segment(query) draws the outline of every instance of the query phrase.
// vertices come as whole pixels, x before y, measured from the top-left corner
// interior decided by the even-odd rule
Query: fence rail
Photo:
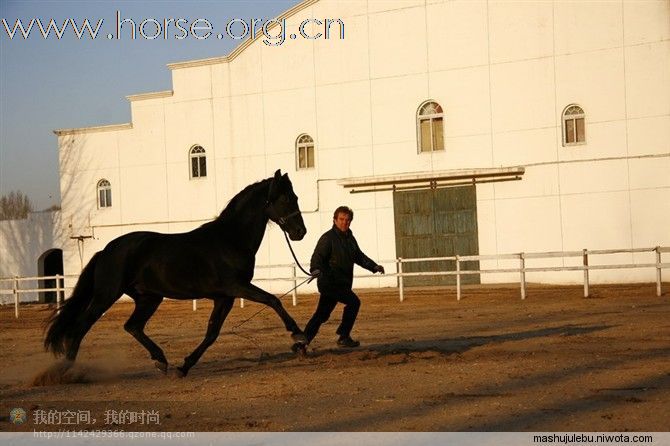
[[[456,276],[456,287],[457,301],[462,299],[462,276],[476,274],[514,273],[519,274],[520,294],[522,300],[526,298],[526,273],[558,271],[583,271],[584,298],[589,296],[590,279],[589,272],[595,270],[632,269],[656,269],[656,296],[662,296],[662,270],[670,267],[670,263],[662,263],[662,253],[670,253],[670,247],[657,246],[652,248],[617,249],[599,250],[561,251],[520,253],[493,255],[478,255],[418,258],[399,258],[381,262],[385,264],[395,264],[397,272],[386,274],[386,277],[397,277],[400,302],[404,301],[405,277],[436,276]],[[15,317],[19,318],[19,309],[20,293],[57,292],[56,307],[61,308],[63,292],[74,287],[62,285],[64,279],[77,278],[77,275],[57,275],[51,276],[0,278],[0,295],[14,295]],[[254,282],[272,281],[277,282],[290,282],[294,285],[291,292],[293,306],[297,306],[297,293],[298,281],[302,279],[297,276],[297,264],[257,265],[256,270],[288,269],[288,274],[280,277],[255,277]],[[655,263],[638,263],[593,265],[588,262],[594,256],[617,254],[633,254],[636,253],[655,253]],[[455,270],[443,271],[403,272],[403,264],[422,262],[436,262],[439,261],[455,261]],[[461,263],[483,260],[515,260],[519,262],[519,267],[472,270],[462,270]],[[582,257],[582,264],[574,266],[554,266],[526,267],[525,262],[529,259],[564,258]],[[28,281],[55,280],[57,287],[43,288],[21,288],[20,283]],[[376,276],[368,274],[355,276],[359,278],[368,278]],[[2,283],[10,283],[12,288],[2,288]],[[193,311],[197,309],[196,300],[193,300]],[[240,299],[240,306],[244,308],[244,299]]]
[[[594,270],[629,269],[655,268],[656,272],[656,296],[662,296],[662,269],[670,268],[670,263],[662,263],[661,254],[670,252],[670,247],[659,246],[651,248],[613,249],[601,250],[561,251],[501,254],[497,255],[478,255],[420,258],[405,259],[399,258],[395,260],[398,273],[390,275],[398,277],[399,298],[402,303],[404,299],[404,287],[403,278],[415,276],[441,276],[456,275],[457,300],[462,299],[462,291],[461,276],[472,274],[510,273],[519,273],[520,292],[522,300],[526,298],[526,273],[558,271],[584,271],[583,281],[584,297],[588,297],[590,284],[589,271]],[[589,265],[589,256],[617,254],[633,254],[636,253],[655,253],[656,263],[605,264],[601,265]],[[404,273],[402,267],[403,263],[428,262],[444,261],[455,261],[455,269],[451,271]],[[515,268],[504,268],[472,270],[464,270],[460,267],[462,262],[482,261],[480,260],[519,260],[519,266]],[[526,259],[561,258],[568,258],[571,257],[582,257],[582,265],[577,266],[531,267],[526,267]],[[360,277],[371,277],[370,275]]]
[[[56,292],[56,308],[60,309],[65,291],[74,287],[64,286],[64,279],[69,278],[77,278],[79,275],[55,275],[53,276],[19,277],[7,278],[0,278],[0,287],[5,283],[11,283],[11,289],[5,288],[0,288],[0,296],[9,294],[13,295],[15,310],[15,318],[19,318],[19,312],[20,294],[27,293]],[[37,288],[21,288],[20,283],[30,281],[45,281],[47,280],[55,280],[56,286],[47,288],[38,286]]]

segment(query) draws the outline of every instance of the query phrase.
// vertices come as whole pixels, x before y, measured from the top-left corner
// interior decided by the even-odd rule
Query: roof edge
[[[174,94],[173,90],[165,90],[163,91],[144,93],[135,94],[126,96],[126,99],[130,101],[130,102],[143,100],[156,99],[166,97],[170,97]]]
[[[167,64],[167,67],[171,70],[181,69],[188,68],[213,65],[218,64],[224,63],[228,63],[231,59],[227,56],[217,56],[219,57],[214,57],[180,62],[176,62]]]
[[[85,127],[81,128],[59,129],[53,130],[53,133],[59,136],[78,134],[86,133],[103,132],[123,130],[128,130],[133,128],[132,123],[126,123],[122,124],[118,124],[99,126]]]

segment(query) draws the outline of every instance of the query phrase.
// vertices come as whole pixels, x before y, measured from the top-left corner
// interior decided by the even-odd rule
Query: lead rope
[[[231,330],[233,330],[241,326],[247,322],[252,319],[263,311],[269,307],[267,306],[263,306],[263,307],[251,316],[250,317],[231,328]],[[280,300],[284,297],[304,284],[309,280],[312,278],[308,277],[300,283],[279,297]]]
[[[313,277],[311,273],[306,271],[301,265],[296,256],[294,252],[286,231],[284,231],[284,235],[291,253],[294,259],[296,264],[300,269],[303,273],[310,277],[309,278],[309,279],[313,279]]]
[[[268,308],[268,306],[263,306],[251,316],[243,321],[232,327],[230,333],[234,335],[248,340],[252,342],[257,348],[261,348],[254,338],[237,333],[235,330],[245,324],[249,321]],[[277,299],[281,299],[307,282],[312,278],[308,277],[300,283],[293,288],[282,295]]]

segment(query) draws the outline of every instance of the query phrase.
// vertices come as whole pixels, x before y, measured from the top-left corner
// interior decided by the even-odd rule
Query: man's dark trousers
[[[307,338],[308,344],[316,335],[321,325],[327,321],[338,302],[345,304],[341,323],[337,330],[337,334],[341,337],[349,337],[357,316],[360,306],[360,300],[352,290],[342,290],[340,291],[333,291],[321,292],[319,302],[316,311],[308,323],[304,332]]]

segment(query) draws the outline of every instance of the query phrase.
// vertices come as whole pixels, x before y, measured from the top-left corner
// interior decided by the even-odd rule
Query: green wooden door
[[[395,227],[396,231],[396,251],[398,256],[404,258],[443,257],[459,255],[478,255],[478,245],[476,203],[476,186],[460,187],[412,191],[394,192]],[[403,263],[403,272],[432,271],[455,271],[455,261],[427,262]],[[404,282],[407,286],[452,285],[456,282],[455,276],[424,276],[405,278]],[[479,275],[462,275],[462,283],[479,283]],[[479,262],[461,263],[461,270],[479,270]]]

